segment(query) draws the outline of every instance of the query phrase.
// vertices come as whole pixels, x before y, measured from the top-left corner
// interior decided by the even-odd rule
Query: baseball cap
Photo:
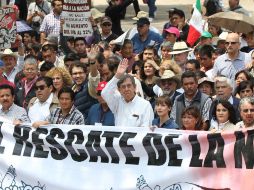
[[[150,23],[149,19],[145,17],[143,17],[139,18],[139,20],[137,22],[137,26],[142,26],[146,24],[150,25]]]
[[[107,23],[111,23],[112,25],[112,22],[110,18],[106,16],[105,16],[101,18],[101,24]]]
[[[206,38],[212,38],[212,34],[206,31],[204,31],[203,33],[202,31],[201,37]]]
[[[180,36],[180,31],[175,27],[170,27],[166,29],[163,30],[165,31],[172,34],[175,34],[178,39]]]
[[[103,82],[98,83],[98,85],[96,89],[98,91],[102,91],[106,85],[108,83],[105,81],[101,81]]]

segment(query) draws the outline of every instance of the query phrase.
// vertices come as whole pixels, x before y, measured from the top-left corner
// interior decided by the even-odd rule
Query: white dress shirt
[[[132,101],[128,102],[126,102],[117,89],[117,82],[120,80],[114,77],[113,77],[102,91],[102,96],[107,103],[109,107],[114,115],[115,119],[115,125],[117,126],[134,127],[147,127],[152,125],[152,121],[154,117],[153,109],[152,108],[150,103],[146,100],[136,95],[135,96]]]
[[[37,98],[35,101],[33,105],[29,108],[28,115],[31,121],[31,123],[33,123],[37,121],[46,121],[50,114],[50,112],[49,108],[51,103],[52,103],[53,98],[53,94],[52,92],[48,99],[45,102],[41,103]]]

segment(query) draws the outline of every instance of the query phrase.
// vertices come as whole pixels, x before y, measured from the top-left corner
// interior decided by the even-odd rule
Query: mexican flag
[[[196,0],[196,4],[195,4],[193,13],[189,23],[190,27],[189,26],[189,31],[187,39],[187,43],[192,47],[197,40],[198,40],[201,35],[203,31],[203,26],[201,10],[201,4],[200,0]]]

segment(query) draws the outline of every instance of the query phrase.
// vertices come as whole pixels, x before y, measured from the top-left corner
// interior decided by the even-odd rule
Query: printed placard
[[[91,36],[93,32],[91,24],[89,20],[89,18],[91,15],[89,7],[87,0],[65,0],[64,3],[63,7],[63,11],[60,18],[64,19],[63,31],[63,35],[66,36],[82,37]]]
[[[12,47],[11,46],[11,43],[15,42],[16,36],[16,15],[14,9],[11,7],[5,7],[0,9],[0,48],[1,50]]]

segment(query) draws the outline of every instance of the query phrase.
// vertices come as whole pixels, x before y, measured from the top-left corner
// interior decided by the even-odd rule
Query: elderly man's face
[[[221,99],[228,100],[232,94],[232,88],[225,82],[223,82],[217,81],[215,85],[216,92],[216,96]]]
[[[245,127],[249,127],[253,126],[254,122],[254,105],[253,105],[249,103],[245,103],[241,105],[240,108],[240,114],[241,118],[245,125]]]
[[[177,85],[177,84],[174,80],[170,79],[162,79],[160,82],[160,86],[163,91],[164,94],[169,95],[170,95],[174,92],[175,92]]]
[[[130,102],[134,97],[136,93],[135,94],[136,88],[136,87],[132,82],[130,78],[127,78],[120,86],[118,89],[121,94],[125,100],[126,102]]]

